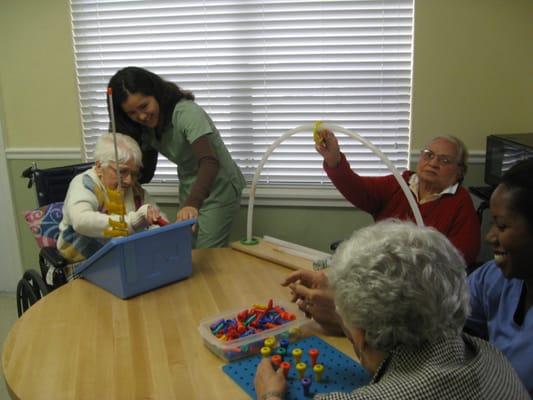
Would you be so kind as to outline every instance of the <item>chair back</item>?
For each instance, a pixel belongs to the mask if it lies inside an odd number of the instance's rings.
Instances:
[[[89,163],[83,163],[44,169],[39,169],[35,163],[30,167],[22,172],[22,176],[29,179],[28,188],[35,184],[38,203],[39,207],[47,205],[52,203],[64,201],[71,180],[80,173],[92,167],[95,164],[91,162]]]

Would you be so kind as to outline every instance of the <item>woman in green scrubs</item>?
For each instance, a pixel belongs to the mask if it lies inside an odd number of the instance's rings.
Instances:
[[[152,178],[156,168],[158,152],[162,154],[168,159],[176,164],[179,180],[179,209],[176,216],[177,221],[194,218],[198,219],[193,248],[222,247],[227,245],[233,220],[239,208],[242,189],[246,184],[243,175],[226,148],[216,127],[206,112],[194,102],[194,95],[190,92],[182,90],[176,85],[145,69],[134,67],[128,67],[118,71],[110,80],[109,85],[112,91],[113,105],[117,131],[122,132],[136,139],[143,150],[143,167],[141,171],[140,183],[148,183]]]

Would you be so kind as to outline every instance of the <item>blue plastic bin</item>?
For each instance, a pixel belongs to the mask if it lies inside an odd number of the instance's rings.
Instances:
[[[92,256],[75,269],[75,273],[81,277],[123,299],[137,295],[190,276],[192,272],[192,232],[191,225],[195,223],[195,219],[171,224],[125,237],[113,238]]]

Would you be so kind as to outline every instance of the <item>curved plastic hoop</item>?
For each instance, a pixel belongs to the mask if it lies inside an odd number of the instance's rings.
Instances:
[[[418,226],[424,226],[423,221],[418,206],[414,197],[403,178],[398,171],[386,156],[376,147],[370,142],[357,134],[339,126],[327,123],[322,123],[321,127],[330,129],[335,132],[341,132],[350,136],[359,141],[368,148],[384,162],[395,177],[404,193],[412,210],[416,222]],[[253,211],[257,183],[264,165],[270,155],[277,146],[289,137],[297,133],[304,131],[312,131],[314,127],[314,123],[298,126],[288,131],[271,144],[263,156],[255,172],[252,182],[249,198],[247,218],[247,231],[246,242],[252,242],[252,233]]]

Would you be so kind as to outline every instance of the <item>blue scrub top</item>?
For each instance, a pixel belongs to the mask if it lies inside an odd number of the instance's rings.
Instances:
[[[517,324],[514,319],[525,284],[521,279],[506,279],[494,261],[490,261],[468,276],[468,283],[470,291],[472,312],[466,323],[466,328],[478,336],[486,338],[500,350],[509,360],[533,398],[533,307],[528,310],[521,324]]]

